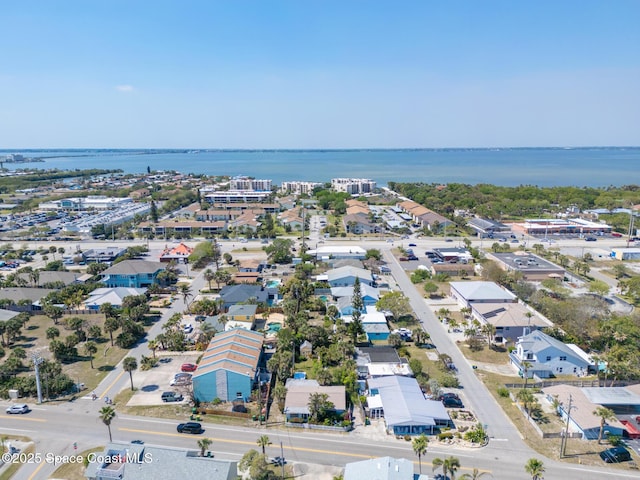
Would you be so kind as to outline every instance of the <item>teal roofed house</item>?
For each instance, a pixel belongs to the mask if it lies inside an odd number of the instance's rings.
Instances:
[[[159,273],[165,270],[166,265],[159,262],[154,262],[142,260],[125,260],[114,265],[101,273],[102,281],[107,287],[120,287],[141,288],[148,287],[154,283],[158,283],[157,278]]]
[[[210,402],[216,398],[225,401],[233,401],[239,399],[248,400],[258,377],[262,351],[263,339],[263,334],[241,328],[238,328],[216,335],[211,341],[202,358],[193,377],[193,387],[195,400],[202,402]]]

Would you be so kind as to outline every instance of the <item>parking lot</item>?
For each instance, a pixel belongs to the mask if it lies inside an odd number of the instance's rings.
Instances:
[[[162,405],[163,403],[161,396],[163,392],[172,391],[183,394],[184,398],[183,403],[188,403],[190,397],[191,385],[179,386],[170,387],[170,383],[175,374],[181,371],[181,365],[185,363],[195,363],[202,352],[187,352],[180,354],[173,354],[164,356],[161,354],[156,355],[160,360],[157,366],[147,371],[136,370],[133,375],[134,386],[138,389],[126,406]]]

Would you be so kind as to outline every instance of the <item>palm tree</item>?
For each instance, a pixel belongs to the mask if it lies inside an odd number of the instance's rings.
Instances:
[[[520,389],[515,397],[520,401],[527,412],[528,417],[530,413],[530,405],[535,402],[535,397],[530,391],[525,389]]]
[[[531,363],[527,361],[523,361],[522,364],[524,380],[525,380],[524,389],[528,388],[527,387],[528,381],[528,373],[529,369],[533,366],[532,363]]]
[[[601,418],[600,428],[598,438],[598,444],[600,444],[602,439],[603,434],[606,423],[608,421],[614,420],[616,417],[615,413],[610,409],[605,407],[599,406],[591,413],[596,416]]]
[[[266,446],[270,445],[272,443],[267,435],[263,435],[259,437],[257,441],[257,445],[262,449],[263,456],[266,456]]]
[[[159,344],[157,340],[153,339],[148,341],[148,347],[152,352],[153,358],[155,358],[156,357],[155,352],[159,347]]]
[[[131,385],[131,389],[133,392],[134,388],[132,377],[132,372],[137,369],[138,365],[136,359],[133,357],[126,357],[123,361],[123,367],[124,371],[128,372],[130,376]]]
[[[542,480],[543,478],[542,474],[546,471],[545,470],[543,462],[535,458],[530,458],[527,462],[524,467],[525,471],[531,475],[532,480]]]
[[[447,478],[447,474],[450,474],[449,479],[454,480],[455,478],[455,473],[460,467],[460,462],[458,458],[451,456],[444,459],[434,458],[432,462],[433,467],[433,471],[437,470],[438,468],[442,468],[445,479]]]
[[[84,348],[85,352],[90,356],[90,364],[92,370],[94,368],[93,363],[94,354],[97,353],[97,346],[94,341],[89,341],[85,343]]]
[[[208,283],[208,287],[210,291],[211,289],[211,281],[215,279],[215,274],[212,270],[208,268],[203,273],[204,280],[205,279]]]
[[[110,406],[105,406],[99,411],[100,417],[99,417],[102,421],[108,428],[110,442],[112,442],[112,435],[110,426],[113,419],[116,415],[114,408]]]
[[[476,468],[474,468],[472,472],[473,473],[467,473],[463,475],[458,479],[460,480],[478,480],[488,475],[493,476],[488,472],[481,472]]]
[[[200,456],[204,457],[205,456],[205,452],[213,442],[211,439],[207,438],[203,438],[199,440],[198,440],[197,444],[200,449]]]
[[[186,284],[182,284],[181,286],[180,284],[179,292],[182,296],[185,304],[187,308],[187,312],[189,312],[189,306],[188,299],[193,296],[192,293],[190,285]]]
[[[418,457],[419,461],[419,471],[422,475],[421,466],[421,458],[427,451],[428,442],[428,438],[423,434],[413,439],[412,443],[412,447],[414,452]]]

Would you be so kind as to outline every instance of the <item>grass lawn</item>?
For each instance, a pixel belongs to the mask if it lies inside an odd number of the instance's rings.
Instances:
[[[67,463],[62,465],[53,473],[51,478],[56,478],[68,480],[87,480],[84,474],[85,470],[84,463]],[[77,454],[82,456],[86,459],[90,453],[101,453],[104,449],[104,447],[97,447],[92,449],[86,450]]]
[[[476,362],[488,363],[501,365],[510,363],[507,350],[502,347],[489,348],[487,345],[483,345],[481,350],[472,350],[465,342],[461,342],[458,346],[463,355],[470,360]]]
[[[89,357],[85,353],[83,348],[84,342],[77,344],[78,354],[77,360],[73,362],[63,363],[63,372],[76,382],[85,384],[87,391],[93,390],[108,373],[119,363],[129,350],[124,350],[116,346],[112,346],[108,335],[103,332],[103,338],[97,340],[91,339],[97,343],[98,350],[94,357],[92,370]],[[37,349],[46,358],[52,359],[52,355],[49,354],[48,347],[51,340],[46,338],[46,330],[51,327],[56,327],[60,332],[58,339],[62,341],[74,332],[65,328],[64,319],[71,317],[84,318],[87,322],[86,332],[89,326],[94,325],[103,326],[105,318],[100,314],[86,314],[82,315],[65,315],[56,326],[51,319],[44,315],[36,315],[30,318],[22,330],[22,335],[10,348],[20,347],[26,349],[28,358],[31,351]],[[144,326],[147,330],[153,322],[149,322]],[[119,332],[115,331],[114,336]]]

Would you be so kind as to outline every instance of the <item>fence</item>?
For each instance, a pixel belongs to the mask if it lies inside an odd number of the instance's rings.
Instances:
[[[568,381],[564,380],[548,381],[549,380],[534,382],[529,382],[526,384],[527,388],[544,388],[561,384],[580,387],[593,387],[616,386],[626,386],[630,383],[620,380],[612,381],[607,379],[606,386],[604,380],[594,379],[596,380],[582,380]],[[505,383],[505,388],[525,388],[525,382],[520,383]]]

